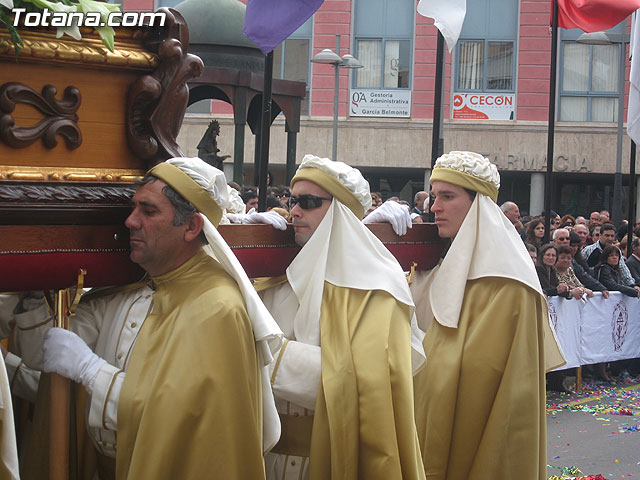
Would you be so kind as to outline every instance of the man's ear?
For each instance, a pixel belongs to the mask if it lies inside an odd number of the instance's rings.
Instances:
[[[195,213],[189,218],[185,224],[186,228],[184,235],[185,242],[191,242],[199,236],[203,229],[204,222],[203,218],[200,213]]]

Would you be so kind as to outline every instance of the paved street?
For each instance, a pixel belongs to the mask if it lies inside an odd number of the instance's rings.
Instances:
[[[561,394],[550,392],[547,397],[548,456],[548,476],[556,475],[581,476],[601,474],[605,478],[640,478],[640,376],[625,383],[611,384],[599,381],[587,380],[583,383],[583,392],[579,394]],[[567,467],[577,467],[583,474],[571,474]],[[566,386],[573,387],[575,378],[566,380]]]

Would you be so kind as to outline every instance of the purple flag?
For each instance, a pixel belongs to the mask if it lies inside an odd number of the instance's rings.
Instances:
[[[324,0],[247,0],[246,12],[243,29],[243,34],[252,41],[266,54],[274,49],[303,24],[319,9]]]

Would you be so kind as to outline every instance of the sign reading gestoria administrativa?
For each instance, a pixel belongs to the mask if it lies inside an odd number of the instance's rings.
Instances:
[[[411,105],[411,91],[407,90],[381,90],[359,89],[351,89],[349,110],[351,116],[376,117],[410,117]]]

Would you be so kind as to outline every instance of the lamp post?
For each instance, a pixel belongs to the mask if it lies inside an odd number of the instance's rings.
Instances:
[[[364,65],[357,59],[349,54],[339,57],[340,47],[340,35],[336,35],[336,53],[330,49],[325,49],[320,52],[310,59],[311,63],[328,64],[333,65],[334,69],[334,101],[333,132],[332,155],[332,160],[337,160],[338,101],[339,101],[339,67],[354,68],[362,68]]]
[[[614,178],[614,185],[612,213],[611,219],[615,226],[618,226],[622,220],[622,146],[624,111],[624,101],[625,93],[624,89],[626,61],[625,54],[625,46],[630,40],[629,34],[614,34],[601,31],[602,32],[584,33],[578,37],[577,42],[592,45],[608,45],[619,44],[618,87],[617,137],[616,158],[616,164]]]

